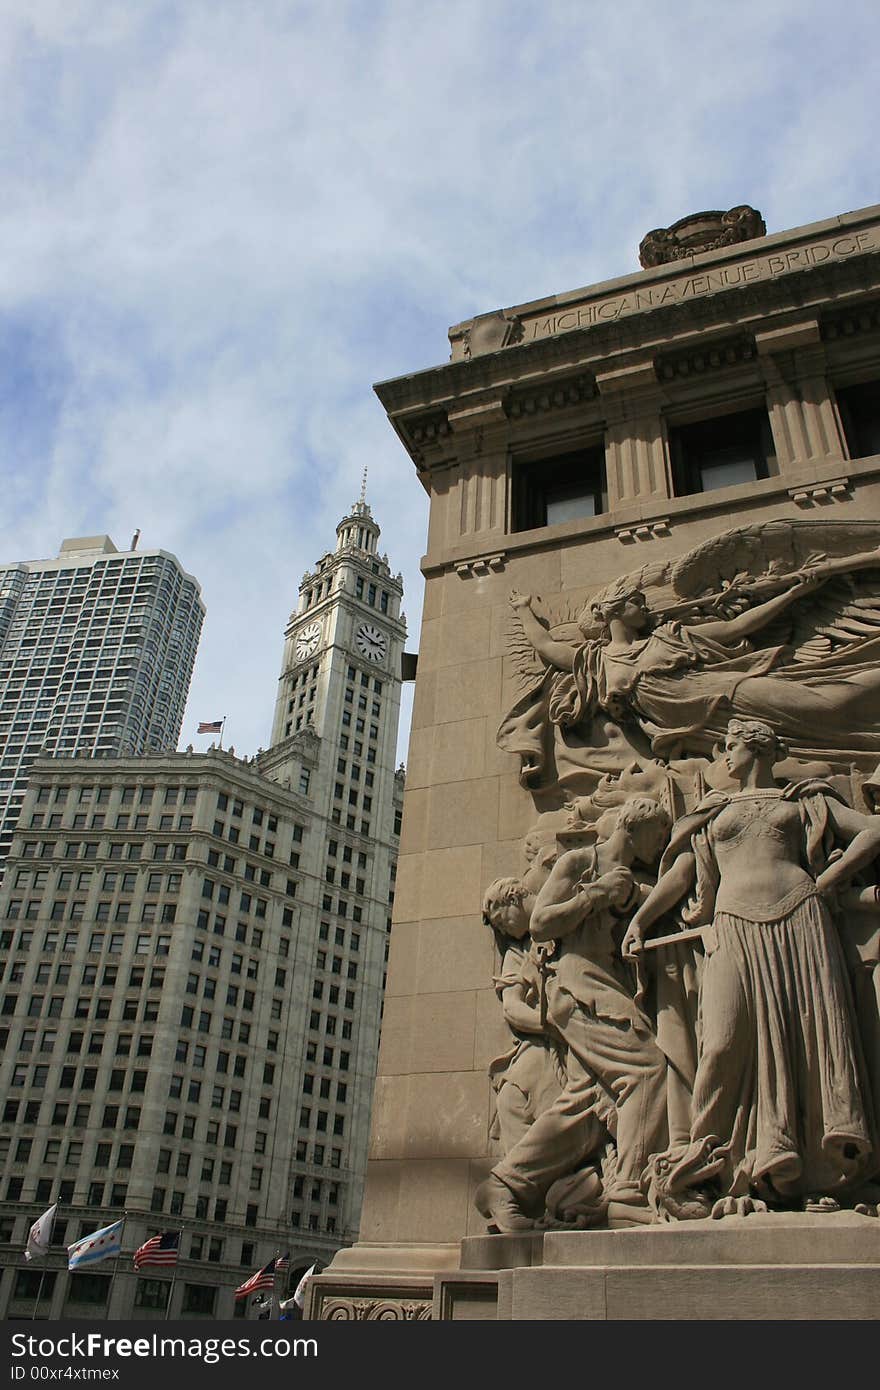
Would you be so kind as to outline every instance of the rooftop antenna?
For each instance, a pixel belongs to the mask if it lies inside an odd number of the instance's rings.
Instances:
[[[131,543],[130,548],[131,551],[135,551],[141,534],[139,527],[134,533]]]
[[[359,500],[360,504],[364,504],[366,491],[368,469],[365,465],[363,472],[360,496]]]

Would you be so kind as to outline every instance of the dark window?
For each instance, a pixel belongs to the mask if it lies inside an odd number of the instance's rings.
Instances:
[[[867,457],[880,454],[880,381],[873,381],[835,390],[849,453],[852,458]]]
[[[110,1275],[74,1272],[71,1276],[67,1297],[67,1301],[85,1304],[104,1305],[107,1299],[110,1283]]]
[[[167,1305],[170,1281],[145,1278],[141,1277],[137,1281],[137,1289],[135,1299],[135,1306],[163,1311]]]
[[[19,1299],[35,1300],[39,1294],[40,1301],[49,1301],[52,1296],[57,1275],[54,1271],[43,1271],[38,1270],[17,1270],[12,1297]]]
[[[214,1313],[216,1297],[216,1288],[211,1286],[186,1283],[184,1287],[183,1312],[201,1314],[210,1316]]]
[[[710,491],[729,486],[748,483],[767,477],[775,457],[769,419],[765,410],[756,409],[717,417],[695,423],[669,427],[669,441],[674,493],[678,496]]]
[[[512,483],[513,508],[512,530],[521,531],[595,515],[607,510],[604,447],[598,446],[589,449],[514,465]]]

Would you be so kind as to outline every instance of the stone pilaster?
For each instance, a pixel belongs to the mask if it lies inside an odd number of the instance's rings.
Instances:
[[[665,427],[662,412],[664,397],[652,361],[597,374],[596,379],[604,406],[607,425],[606,442],[606,466],[609,512],[627,503],[666,499],[672,495],[669,473]]]

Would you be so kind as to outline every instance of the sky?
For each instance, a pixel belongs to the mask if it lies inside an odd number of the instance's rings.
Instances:
[[[877,0],[847,0],[844,24],[816,0],[745,0],[727,5],[691,0],[250,0],[0,0],[0,562],[55,556],[62,537],[108,533],[122,550],[139,528],[142,547],[170,550],[200,582],[208,611],[180,743],[207,747],[195,724],[226,715],[226,739],[243,757],[268,744],[285,629],[304,572],[335,543],[335,525],[359,494],[362,472],[393,572],[403,572],[410,650],[418,647],[428,501],[371,385],[448,359],[447,327],[472,315],[635,271],[641,236],[692,211],[752,203],[775,232],[879,202],[875,75],[880,22]],[[405,698],[400,748],[403,760],[411,697]]]

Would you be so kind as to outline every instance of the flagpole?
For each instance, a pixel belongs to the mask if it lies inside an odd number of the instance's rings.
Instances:
[[[225,726],[227,716],[224,715],[222,721],[220,734],[219,739],[219,747],[222,751],[222,742]]]
[[[108,1292],[107,1305],[108,1319],[109,1317],[112,1304],[112,1295],[122,1251],[122,1240],[124,1233],[124,1226],[127,1219],[127,1212],[124,1212],[122,1220],[122,1230],[119,1237],[120,1247],[116,1254],[113,1271],[111,1277],[111,1281]]]
[[[170,1285],[164,1320],[169,1319],[177,1272],[182,1254],[182,1239],[185,1228],[182,1224],[179,1233],[179,1238],[177,1255],[177,1259],[174,1264],[172,1277]]]
[[[48,1234],[48,1239],[46,1247],[43,1254],[40,1278],[32,1316],[32,1320],[36,1320],[39,1304],[42,1294],[49,1252],[49,1248],[57,1219],[57,1200],[55,1206],[55,1210]]]
[[[45,1276],[46,1268],[48,1257],[48,1250],[44,1253],[39,1283],[32,1316],[32,1320],[36,1320],[38,1308],[42,1292]]]

